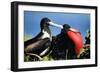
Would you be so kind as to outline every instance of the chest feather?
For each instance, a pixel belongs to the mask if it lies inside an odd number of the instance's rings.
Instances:
[[[52,38],[50,34],[43,30],[43,32],[42,30],[43,34],[42,39],[46,38],[50,38],[51,41],[52,39]]]

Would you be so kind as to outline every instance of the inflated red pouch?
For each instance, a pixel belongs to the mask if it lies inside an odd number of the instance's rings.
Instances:
[[[76,29],[67,31],[67,34],[74,43],[76,48],[75,49],[77,55],[81,54],[80,53],[80,49],[83,48],[83,40],[81,35],[80,32],[75,31],[75,30]]]

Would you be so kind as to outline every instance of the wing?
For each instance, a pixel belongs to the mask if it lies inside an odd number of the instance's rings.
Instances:
[[[26,46],[25,47],[24,51],[26,52],[24,53],[31,53],[29,52],[34,53],[40,53],[48,46],[47,43],[49,42],[50,44],[50,39],[48,38],[44,38],[46,39],[41,39],[34,42]]]
[[[31,39],[24,42],[24,47],[25,47],[31,44],[32,43],[37,42],[35,41],[39,41],[39,38],[40,40],[43,34],[41,31],[37,36]]]

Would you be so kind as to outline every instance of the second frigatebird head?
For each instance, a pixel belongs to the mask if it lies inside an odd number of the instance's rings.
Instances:
[[[61,32],[66,34],[67,31],[70,30],[71,26],[68,24],[64,24],[63,26],[63,30],[62,28]]]
[[[63,27],[66,31],[67,30],[71,28],[72,27],[68,24],[64,24]]]

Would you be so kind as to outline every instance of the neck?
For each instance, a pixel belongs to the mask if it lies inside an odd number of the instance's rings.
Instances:
[[[44,32],[44,34],[42,38],[49,38],[50,40],[51,41],[52,41],[52,37],[51,32],[43,29],[42,32],[43,34]]]
[[[51,35],[51,31],[50,31],[49,27],[45,27],[40,31],[44,31]]]
[[[43,34],[42,39],[47,38],[51,39],[49,40],[52,41],[51,33],[46,32],[48,31],[42,30],[42,32],[44,35]]]

